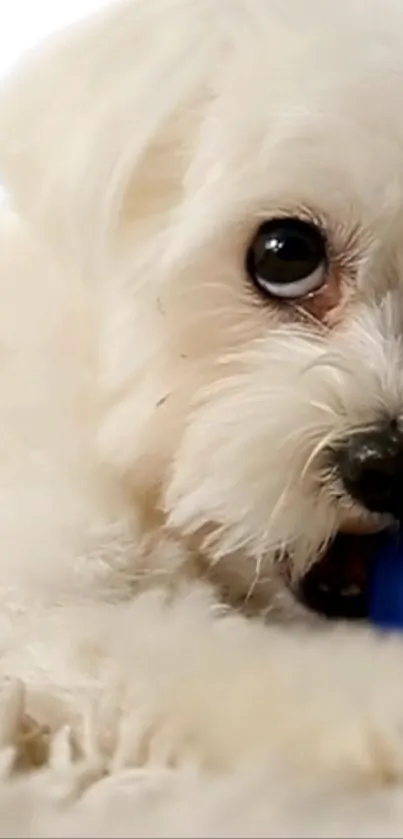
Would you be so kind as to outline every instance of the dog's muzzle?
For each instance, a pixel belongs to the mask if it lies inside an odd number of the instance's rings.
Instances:
[[[398,526],[402,528],[403,518],[403,432],[396,421],[389,421],[353,434],[334,449],[330,454],[333,466],[346,495],[367,512],[386,517],[388,521],[395,520]],[[379,533],[363,534],[339,533],[320,560],[313,566],[301,582],[299,593],[300,599],[312,610],[327,618],[336,619],[364,619],[368,617],[369,603],[369,581],[371,562],[376,552]]]

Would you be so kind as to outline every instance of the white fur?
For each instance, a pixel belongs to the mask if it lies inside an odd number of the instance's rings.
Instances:
[[[359,823],[363,837],[379,823],[384,835],[399,835],[403,825],[402,797],[383,788],[403,777],[403,646],[399,638],[379,638],[370,630],[267,624],[244,616],[254,612],[287,620],[300,612],[281,574],[301,575],[339,528],[363,518],[323,465],[325,447],[371,423],[384,413],[402,416],[403,224],[402,9],[399,0],[304,0],[130,0],[118,3],[43,49],[4,86],[0,99],[0,170],[14,206],[2,221],[0,257],[0,598],[0,675],[10,680],[0,715],[4,783],[0,788],[0,822],[11,835],[91,835],[269,835],[347,835]],[[336,323],[323,328],[259,301],[248,284],[243,265],[246,247],[260,221],[283,211],[315,216],[326,226],[346,291]],[[44,767],[11,786],[8,776],[32,764]],[[372,812],[359,819],[366,784],[373,785]],[[53,798],[73,801],[90,786],[84,798],[61,816]],[[155,784],[156,810],[150,805],[149,783]],[[386,800],[395,808],[387,821],[382,812]]]

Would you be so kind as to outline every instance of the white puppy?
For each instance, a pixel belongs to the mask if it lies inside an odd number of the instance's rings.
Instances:
[[[4,213],[0,260],[0,520],[1,674],[26,683],[29,718],[17,714],[14,742],[31,762],[47,763],[48,729],[70,724],[74,757],[97,753],[101,774],[153,762],[179,766],[190,756],[200,767],[235,768],[239,762],[277,758],[323,775],[399,779],[403,765],[403,644],[363,629],[314,625],[299,593],[310,566],[325,555],[341,562],[361,545],[340,540],[340,532],[370,532],[402,517],[403,461],[403,41],[401,0],[131,0],[118,3],[49,46],[5,85],[0,102],[0,173],[14,205]],[[346,583],[336,597],[319,583],[305,587],[309,602],[328,615],[362,615],[362,593]],[[91,750],[82,720],[92,719]]]

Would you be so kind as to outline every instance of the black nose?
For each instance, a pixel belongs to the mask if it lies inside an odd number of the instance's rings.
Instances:
[[[402,520],[403,516],[403,433],[394,423],[379,429],[374,429],[352,436],[345,444],[338,449],[336,456],[338,471],[345,488],[349,494],[369,511],[377,513],[385,513],[393,515],[397,519]]]

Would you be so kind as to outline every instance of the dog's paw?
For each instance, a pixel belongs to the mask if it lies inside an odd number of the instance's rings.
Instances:
[[[272,710],[276,712],[270,725],[276,746],[305,770],[310,769],[320,773],[329,772],[339,774],[345,778],[347,774],[380,782],[390,782],[403,778],[403,638],[383,636],[374,633],[347,628],[323,633],[314,632],[290,643],[290,639],[278,648],[277,653],[282,653],[278,681],[273,684],[273,692],[279,691]]]
[[[182,599],[171,605],[169,620],[152,619],[153,634],[140,636],[150,638],[154,652],[146,657],[145,684],[151,701],[159,707],[159,717],[169,721],[169,730],[175,732],[176,753],[182,744],[200,763],[216,766],[231,766],[239,762],[259,760],[291,763],[304,773],[337,775],[344,779],[348,775],[381,783],[403,777],[403,637],[386,635],[348,625],[329,628],[325,624],[315,628],[305,626],[271,627],[233,615],[215,616],[192,596],[189,602]],[[135,655],[130,658],[133,673]]]

